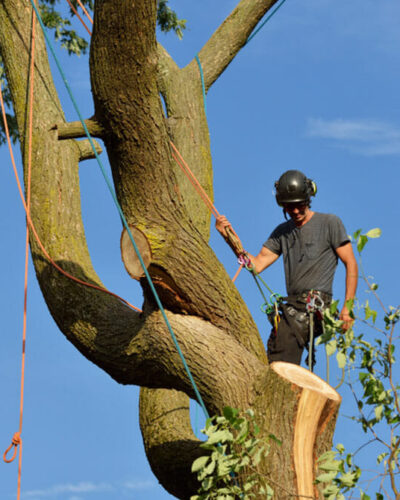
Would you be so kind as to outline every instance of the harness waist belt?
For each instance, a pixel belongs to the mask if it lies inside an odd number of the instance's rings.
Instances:
[[[307,290],[295,295],[290,295],[286,297],[283,297],[283,301],[284,300],[288,302],[298,301],[303,303],[307,303],[307,298],[310,292],[314,292],[313,293],[318,295],[322,300],[322,301],[328,305],[332,300],[332,295],[325,292],[323,292],[316,290]]]

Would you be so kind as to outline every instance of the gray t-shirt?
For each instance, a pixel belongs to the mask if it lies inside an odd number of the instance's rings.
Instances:
[[[334,215],[315,212],[312,217],[304,226],[296,227],[295,223],[291,220],[281,224],[273,231],[264,246],[277,255],[283,255],[287,291],[288,295],[296,295],[304,291],[312,289],[331,294],[333,279],[338,260],[336,249],[349,241],[346,231],[340,219]]]

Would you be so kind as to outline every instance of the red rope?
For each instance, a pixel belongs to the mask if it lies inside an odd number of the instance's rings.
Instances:
[[[25,211],[27,215],[27,219],[30,228],[39,246],[47,260],[61,273],[67,277],[78,283],[91,288],[101,291],[117,298],[131,308],[137,311],[142,312],[141,310],[116,294],[102,287],[86,282],[75,277],[64,270],[51,258],[42,243],[31,219],[27,212],[27,208],[15,162],[14,156],[12,151],[10,138],[7,125],[5,125],[6,133],[14,174],[15,175],[19,193]],[[0,88],[0,97],[4,122],[6,124],[6,118],[3,97]]]

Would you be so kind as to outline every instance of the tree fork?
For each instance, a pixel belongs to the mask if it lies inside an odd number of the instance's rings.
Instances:
[[[102,0],[95,3],[95,14],[90,56],[91,73],[96,119],[104,131],[104,139],[109,157],[117,196],[127,221],[143,233],[150,244],[152,259],[148,269],[158,292],[165,297],[169,310],[197,315],[224,329],[245,345],[249,350],[265,360],[265,351],[249,311],[207,242],[208,236],[201,227],[194,226],[191,215],[187,209],[198,195],[190,185],[191,191],[183,194],[189,201],[184,203],[177,193],[180,189],[176,166],[170,152],[168,129],[159,96],[158,47],[155,39],[156,1],[125,2],[122,8],[115,10],[114,2]],[[145,299],[152,302],[147,287],[144,283]],[[177,100],[183,87],[178,86],[174,95]],[[209,145],[205,143],[204,148],[209,151]]]

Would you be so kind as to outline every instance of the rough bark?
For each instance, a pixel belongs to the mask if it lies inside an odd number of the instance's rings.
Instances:
[[[111,166],[116,193],[128,222],[142,232],[149,245],[151,257],[149,270],[191,371],[210,414],[219,413],[225,404],[241,408],[254,407],[264,432],[272,432],[283,440],[283,447],[273,450],[263,470],[292,493],[297,490],[292,451],[295,419],[301,388],[281,378],[268,367],[264,347],[246,305],[208,245],[210,215],[171,157],[170,140],[183,154],[206,191],[212,198],[212,173],[209,137],[197,64],[193,61],[181,70],[155,39],[156,1],[142,0],[118,3],[111,0],[96,0],[90,57],[91,77],[96,116],[86,122],[91,131],[104,140]],[[141,403],[141,424],[146,448],[153,470],[165,488],[181,498],[186,498],[195,488],[188,463],[200,452],[190,429],[185,398],[194,396],[192,387],[146,282],[141,279],[144,295],[143,314],[136,313],[116,298],[73,281],[60,274],[46,259],[35,240],[31,237],[32,256],[40,286],[50,311],[61,331],[83,354],[119,382],[146,387]],[[55,262],[77,278],[102,286],[92,265],[86,243],[81,214],[79,184],[79,162],[91,156],[86,141],[76,141],[82,127],[66,123],[51,77],[43,38],[37,24],[33,148],[31,217],[42,242]],[[0,46],[20,133],[24,161],[26,157],[25,131],[26,127],[31,7],[21,0],[0,0]],[[274,2],[270,0],[243,0],[200,52],[207,90],[235,56],[258,21]],[[320,453],[329,448],[335,417],[333,410],[319,432],[314,449]],[[184,448],[181,461],[176,460],[177,445]],[[278,488],[276,498],[287,498],[287,492]],[[165,101],[167,117],[160,102],[160,93]],[[181,477],[181,486],[176,485],[176,477]]]

